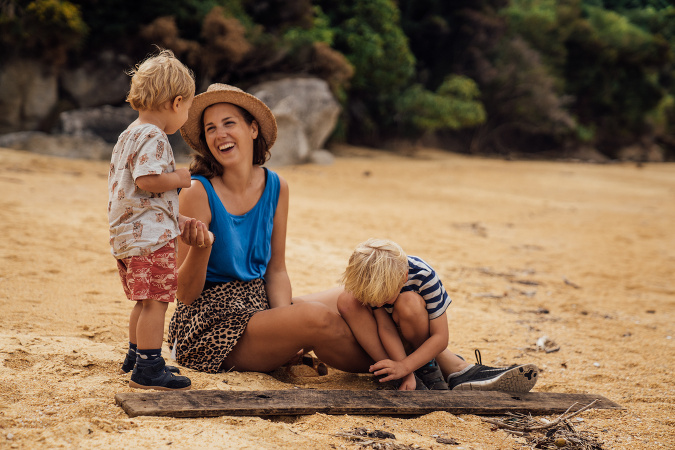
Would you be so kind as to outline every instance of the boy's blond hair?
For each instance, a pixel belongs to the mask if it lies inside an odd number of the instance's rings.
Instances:
[[[193,72],[177,59],[171,50],[160,50],[158,54],[149,57],[129,71],[128,75],[132,77],[130,90],[127,96],[126,100],[134,110],[157,110],[168,101],[172,102],[176,97],[181,96],[185,99],[191,98],[195,93],[195,82]]]
[[[408,266],[407,255],[400,246],[391,240],[371,238],[359,244],[349,258],[349,262],[340,281],[347,292],[351,294],[360,302],[365,305],[379,307],[396,296],[405,282],[408,272]]]

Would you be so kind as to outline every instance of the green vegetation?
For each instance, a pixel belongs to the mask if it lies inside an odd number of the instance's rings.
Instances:
[[[153,50],[153,44],[170,48],[197,72],[199,89],[216,80],[246,87],[265,78],[303,74],[324,78],[345,108],[336,139],[379,146],[396,139],[416,140],[431,134],[463,143],[472,152],[510,154],[553,154],[582,144],[593,146],[609,157],[616,157],[622,147],[637,143],[659,145],[668,159],[675,159],[675,5],[666,0],[345,0],[140,0],[0,0],[0,58],[36,57],[53,66],[74,65],[110,48],[138,60]]]

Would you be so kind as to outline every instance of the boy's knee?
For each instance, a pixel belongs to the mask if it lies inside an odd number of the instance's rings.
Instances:
[[[165,302],[152,299],[146,299],[141,302],[142,304],[142,308],[149,310],[156,311],[163,311],[165,312],[168,308],[168,302]]]
[[[405,320],[407,318],[414,318],[419,317],[420,314],[427,314],[426,309],[426,304],[423,298],[418,294],[411,291],[400,293],[394,305],[394,312],[401,320]]]

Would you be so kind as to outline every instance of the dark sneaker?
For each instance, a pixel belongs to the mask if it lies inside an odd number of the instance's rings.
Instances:
[[[443,375],[439,366],[434,358],[430,362],[415,371],[415,375],[420,379],[429,390],[448,390],[448,386],[443,377]]]
[[[130,387],[142,389],[167,390],[185,390],[190,389],[191,385],[190,378],[183,376],[177,376],[172,373],[165,364],[163,358],[159,358],[152,364],[146,366],[137,364],[133,370],[129,384]]]
[[[130,355],[128,352],[123,363],[120,369],[120,374],[124,374],[129,372],[133,370],[136,364],[136,355]],[[180,369],[174,366],[166,365],[166,369],[175,374],[180,374]]]
[[[455,376],[450,375],[447,380],[448,387],[452,390],[472,390],[495,391],[518,392],[528,392],[533,388],[537,381],[538,373],[538,368],[532,364],[528,364],[504,368],[494,368],[480,364],[476,364],[463,374]]]

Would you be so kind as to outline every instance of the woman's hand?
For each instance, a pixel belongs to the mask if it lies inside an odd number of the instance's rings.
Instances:
[[[202,249],[211,247],[215,241],[215,235],[209,231],[207,226],[202,222],[193,218],[185,218],[181,232],[181,240],[187,245]]]

